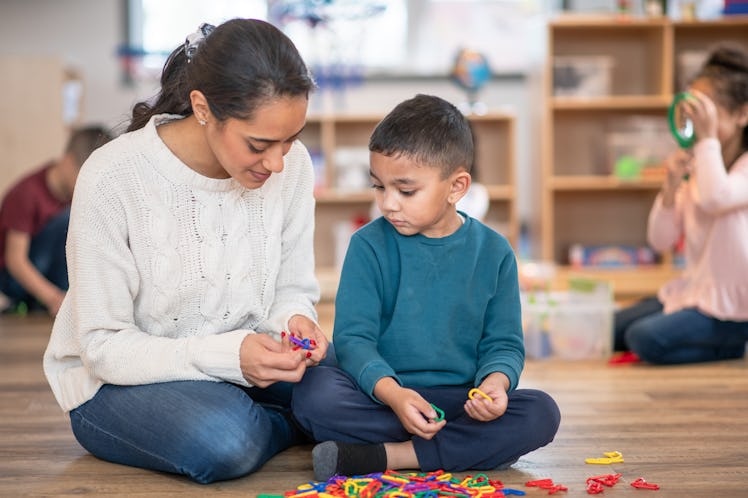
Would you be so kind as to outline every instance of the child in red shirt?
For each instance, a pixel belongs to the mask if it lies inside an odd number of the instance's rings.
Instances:
[[[63,156],[22,178],[8,190],[0,206],[0,291],[7,299],[9,308],[16,308],[21,302],[31,307],[43,306],[50,314],[55,315],[61,303],[68,285],[65,251],[65,245],[69,215],[69,208],[76,179],[81,166],[95,148],[112,138],[103,127],[92,126],[73,131],[71,135]]]

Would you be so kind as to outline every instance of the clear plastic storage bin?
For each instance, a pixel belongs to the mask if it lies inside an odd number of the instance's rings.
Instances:
[[[606,358],[612,354],[614,304],[609,293],[601,292],[587,294],[574,291],[562,292],[522,293],[522,313],[526,354],[528,358],[540,359],[553,357],[566,360],[599,359]]]

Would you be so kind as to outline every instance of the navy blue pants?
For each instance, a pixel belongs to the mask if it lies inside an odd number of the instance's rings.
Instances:
[[[662,304],[655,298],[649,298],[616,313],[614,323],[615,340],[614,345],[616,350],[630,349],[643,360],[655,364],[680,364],[735,359],[744,357],[748,336],[748,322],[722,321],[703,313],[692,307],[668,314],[664,314]]]
[[[36,269],[51,282],[60,289],[65,290],[69,288],[65,249],[70,213],[70,209],[66,209],[55,217],[51,219],[41,232],[32,238],[29,250],[29,259]],[[13,301],[18,302],[36,303],[35,299],[10,275],[6,267],[0,270],[0,291]]]
[[[504,415],[491,422],[476,421],[463,412],[463,407],[470,387],[412,388],[427,400],[444,411],[447,424],[429,441],[408,433],[392,410],[387,406],[377,403],[359,389],[354,379],[337,367],[320,366],[307,371],[302,381],[294,386],[292,401],[292,411],[298,423],[317,441],[334,441],[358,443],[372,443],[413,441],[421,471],[461,471],[471,469],[493,469],[509,465],[522,456],[552,441],[559,427],[560,413],[555,401],[544,392],[530,389],[520,389],[509,393],[508,408]]]

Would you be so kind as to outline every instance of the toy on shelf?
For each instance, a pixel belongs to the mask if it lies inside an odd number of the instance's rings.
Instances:
[[[623,245],[610,245],[584,246],[580,244],[573,244],[569,250],[569,262],[573,268],[592,267],[614,268],[629,267],[633,267],[643,265],[652,265],[655,261],[655,255],[651,248],[647,247],[639,247]]]

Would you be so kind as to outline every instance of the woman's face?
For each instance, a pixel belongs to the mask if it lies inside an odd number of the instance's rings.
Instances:
[[[300,134],[305,125],[308,100],[304,95],[295,97],[281,97],[268,102],[257,109],[251,119],[245,120],[230,118],[218,126],[209,126],[206,132],[207,142],[217,161],[226,173],[247,189],[255,189],[262,186],[271,174],[282,172],[284,165],[283,158]]]

